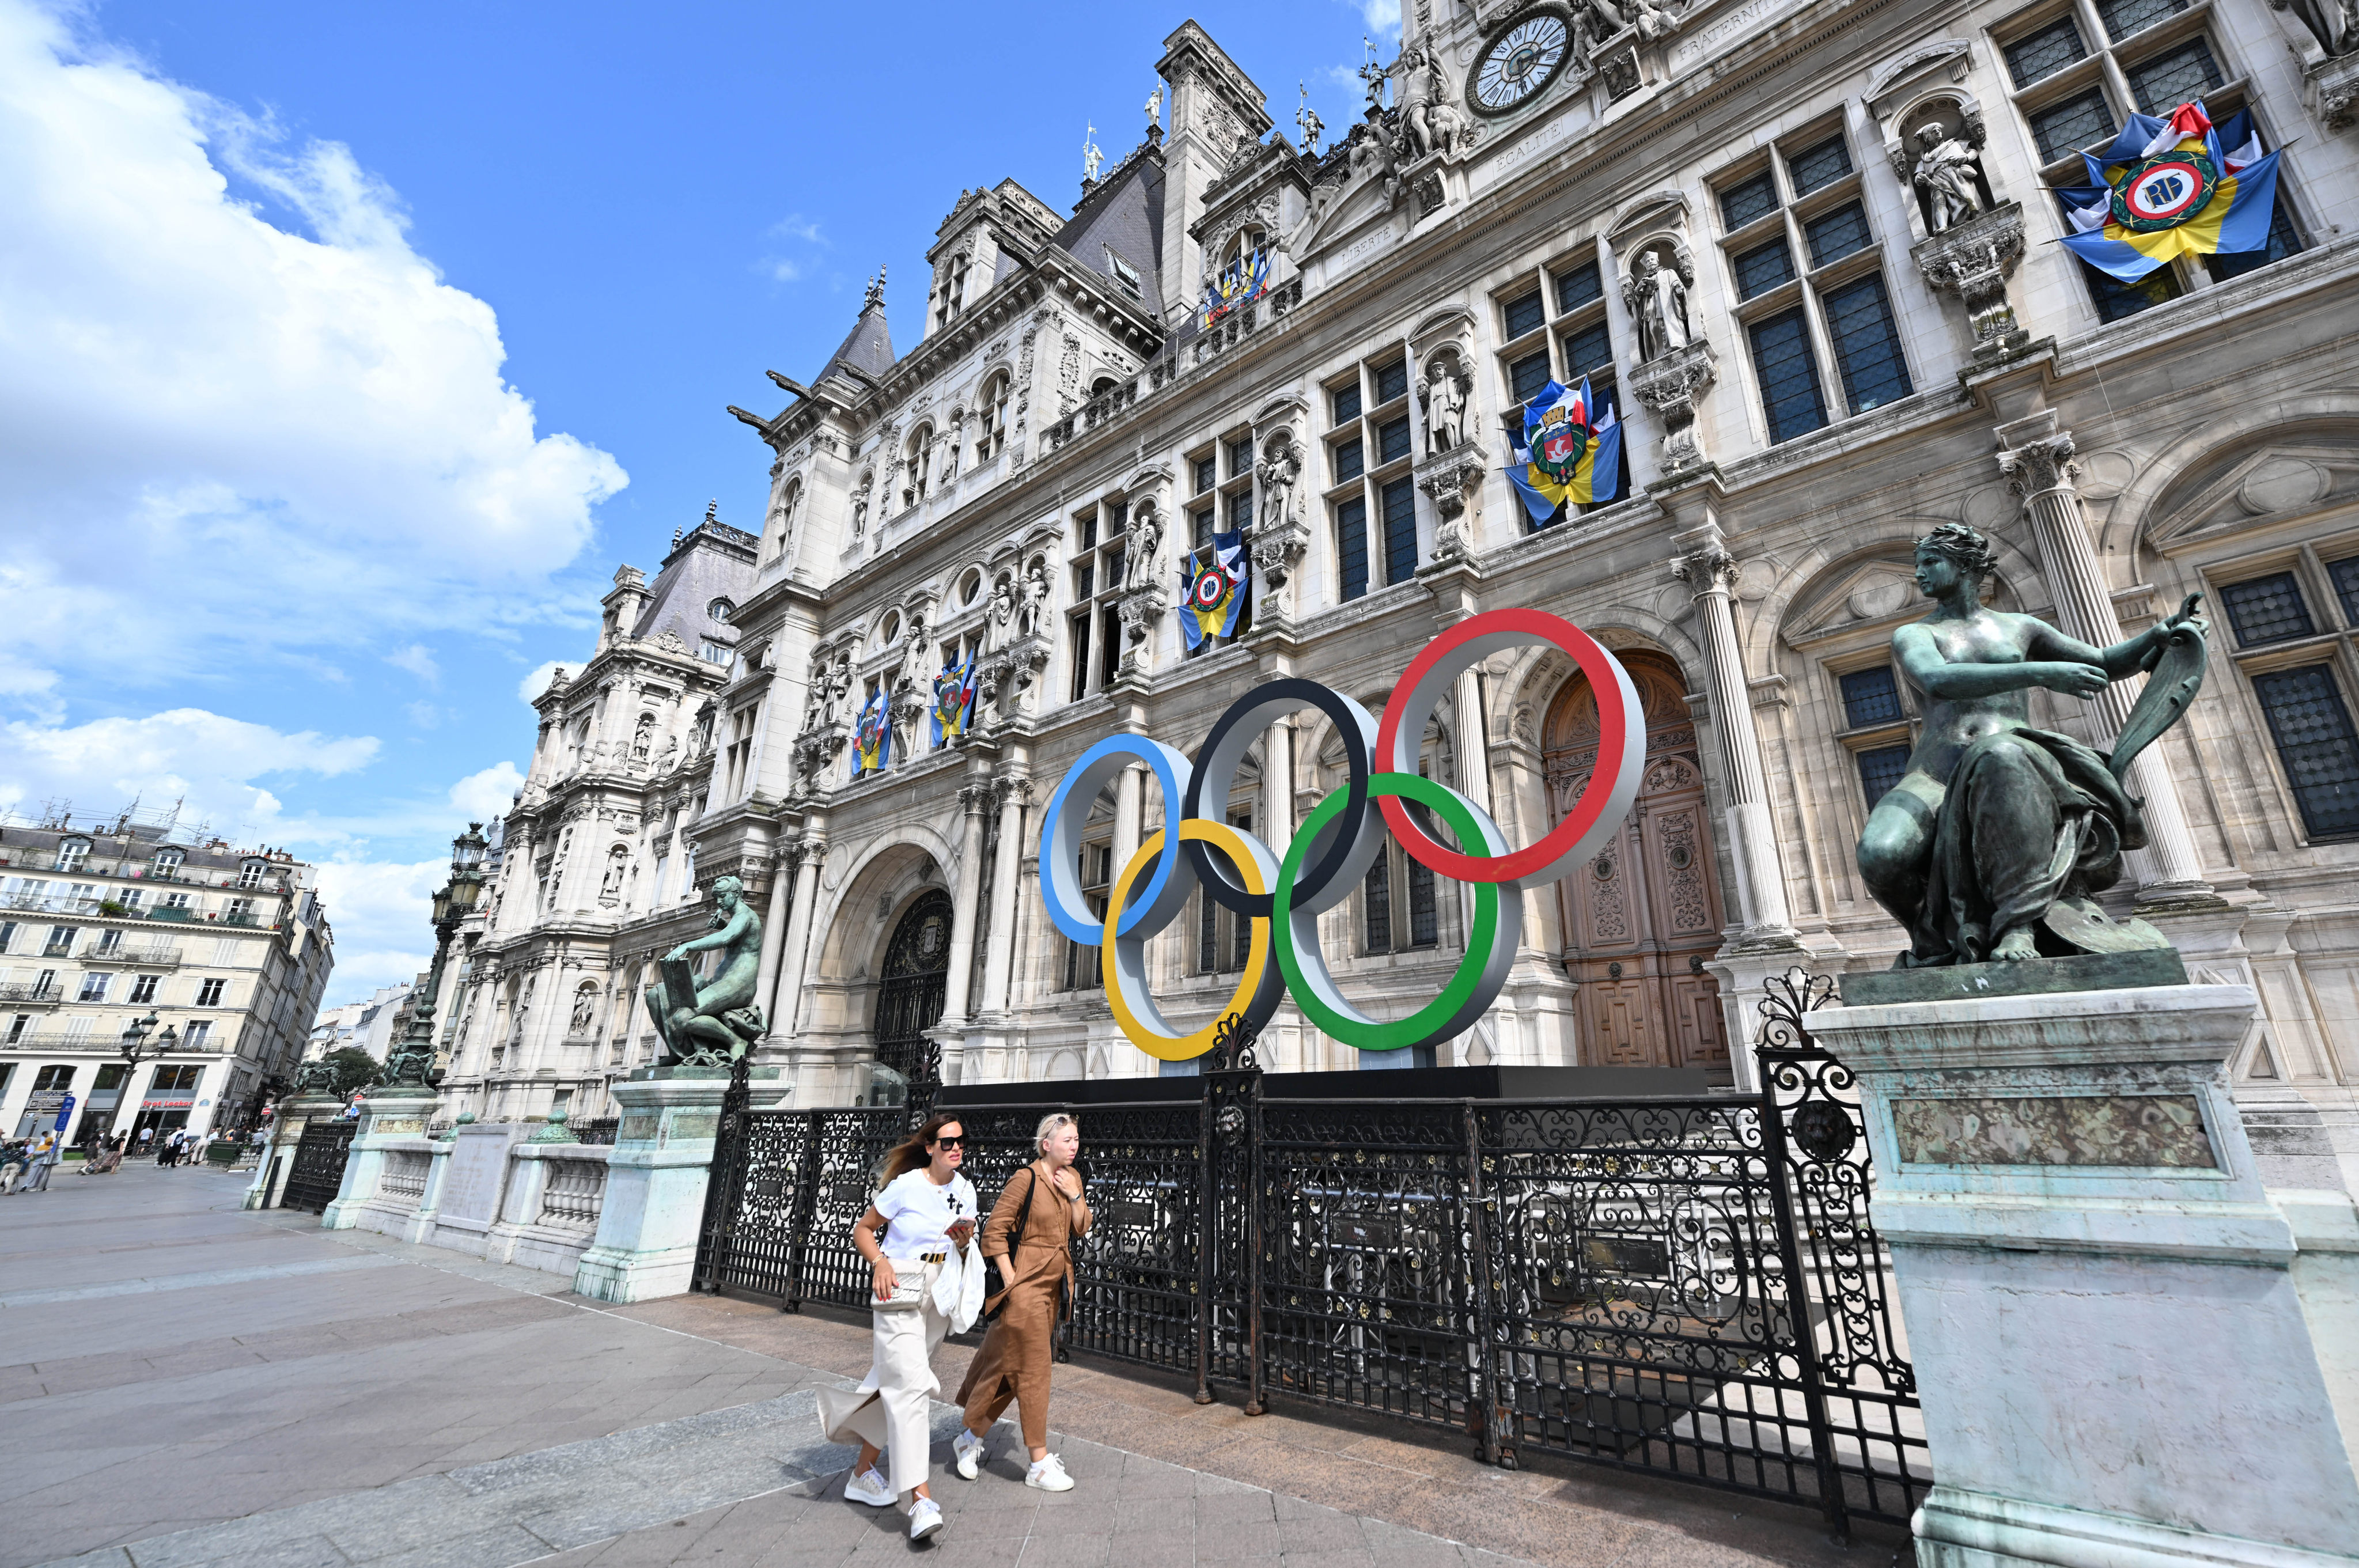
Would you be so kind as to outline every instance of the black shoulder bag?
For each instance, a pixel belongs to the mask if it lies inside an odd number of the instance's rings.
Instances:
[[[1008,1284],[1002,1269],[1000,1258],[985,1256],[984,1261],[984,1285],[985,1307],[981,1317],[985,1323],[994,1322],[1004,1309]],[[1014,1254],[1023,1244],[1037,1192],[1037,1171],[1028,1165],[1024,1172],[1030,1180],[1021,1218],[1016,1226],[1006,1257],[1012,1260]]]

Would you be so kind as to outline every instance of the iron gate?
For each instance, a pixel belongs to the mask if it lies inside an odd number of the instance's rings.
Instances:
[[[340,1117],[307,1123],[296,1150],[279,1204],[284,1208],[319,1213],[338,1196],[356,1122]]]
[[[1480,1457],[1506,1465],[1546,1453],[1819,1506],[1838,1535],[1854,1515],[1904,1524],[1931,1482],[1911,1373],[1890,1306],[1888,1263],[1867,1220],[1870,1170],[1849,1074],[1809,1040],[1804,1014],[1824,993],[1798,981],[1773,994],[1760,1051],[1763,1094],[1619,1101],[1355,1101],[1268,1098],[1253,1069],[1205,1072],[1198,1099],[1113,1105],[962,1106],[970,1178],[987,1203],[1026,1160],[1037,1119],[1049,1109],[1079,1112],[1094,1225],[1076,1248],[1077,1285],[1067,1347],[1194,1376],[1201,1400],[1219,1384],[1238,1388],[1252,1413],[1269,1393],[1468,1433]],[[724,1120],[696,1288],[860,1309],[869,1276],[849,1243],[877,1160],[908,1124],[899,1109],[745,1112]]]

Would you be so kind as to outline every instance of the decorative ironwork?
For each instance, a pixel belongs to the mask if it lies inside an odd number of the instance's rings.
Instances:
[[[1345,1101],[1267,1098],[1244,1031],[1226,1027],[1196,1100],[1073,1107],[1052,1102],[962,1108],[968,1174],[987,1205],[1031,1157],[1034,1126],[1051,1109],[1078,1114],[1095,1225],[1077,1245],[1074,1312],[1060,1347],[1195,1376],[1200,1402],[1232,1388],[1251,1414],[1272,1394],[1468,1434],[1480,1458],[1509,1467],[1547,1454],[1819,1506],[1837,1535],[1857,1516],[1904,1523],[1931,1483],[1910,1367],[1897,1350],[1886,1260],[1867,1222],[1868,1158],[1848,1073],[1809,1040],[1806,1016],[1832,988],[1802,975],[1774,995],[1762,1034],[1763,1094],[1633,1101]],[[745,1113],[733,1227],[700,1261],[700,1281],[781,1301],[862,1306],[867,1276],[849,1244],[879,1156],[901,1127],[896,1109]]]
[[[921,1119],[940,1082],[940,1047],[926,1032],[940,1020],[945,1003],[952,906],[947,894],[936,889],[920,896],[897,924],[884,960],[875,1012],[875,1037],[877,1062],[908,1082],[908,1108]]]
[[[338,1197],[349,1151],[357,1124],[353,1120],[339,1117],[308,1123],[298,1144],[280,1201],[280,1207],[319,1213]]]
[[[619,1126],[619,1117],[609,1116],[571,1120],[567,1125],[574,1136],[573,1140],[587,1145],[611,1146],[615,1142]]]
[[[1261,1030],[1241,1013],[1230,1012],[1215,1027],[1213,1045],[1200,1061],[1200,1072],[1253,1071],[1258,1068],[1255,1049]]]

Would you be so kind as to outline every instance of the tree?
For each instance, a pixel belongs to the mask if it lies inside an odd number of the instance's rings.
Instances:
[[[347,1046],[329,1054],[322,1060],[334,1069],[333,1092],[340,1097],[349,1096],[353,1091],[377,1083],[382,1078],[382,1065],[364,1051],[355,1047]]]

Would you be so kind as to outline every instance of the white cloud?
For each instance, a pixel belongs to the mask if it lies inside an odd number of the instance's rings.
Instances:
[[[144,668],[182,675],[240,668],[257,652],[316,653],[438,626],[494,628],[563,615],[547,584],[589,541],[592,507],[627,482],[613,458],[568,434],[537,432],[532,404],[500,376],[505,354],[494,311],[409,248],[396,198],[340,144],[290,145],[281,133],[69,30],[82,21],[0,0],[0,211],[8,214],[0,257],[0,518],[12,537],[3,590],[14,607],[0,630],[0,697],[42,701],[47,662],[91,625],[108,626],[112,670],[135,681]],[[266,214],[275,199],[316,238],[277,226]],[[257,204],[232,195],[233,173],[265,199]]]
[[[548,660],[536,667],[520,681],[516,691],[519,700],[528,704],[532,703],[547,690],[553,677],[558,671],[571,668],[566,661]]]
[[[430,730],[438,727],[442,718],[442,710],[437,704],[420,700],[405,704],[405,712],[414,728]]]
[[[772,224],[764,235],[766,249],[756,268],[779,282],[795,282],[809,275],[817,259],[813,253],[830,248],[819,223],[796,212]]]
[[[293,734],[189,707],[137,718],[110,717],[71,726],[25,720],[0,724],[6,755],[0,761],[0,808],[28,813],[49,800],[71,800],[82,813],[107,813],[137,799],[148,808],[183,800],[183,822],[210,821],[223,835],[253,844],[279,830],[280,800],[254,780],[277,773],[335,777],[359,770],[375,757],[380,744],[374,736],[330,737],[310,731]]]
[[[430,688],[440,687],[440,669],[431,651],[421,644],[411,644],[386,656],[386,662],[414,675]]]
[[[1359,0],[1358,8],[1368,34],[1380,45],[1389,42],[1397,46],[1400,36],[1402,13],[1399,0]]]
[[[460,780],[449,792],[449,802],[472,821],[488,822],[507,812],[516,793],[523,787],[525,777],[512,763],[505,760]]]
[[[429,920],[431,894],[450,874],[447,855],[415,863],[379,862],[348,857],[319,863],[319,889],[333,935],[334,963],[323,1005],[364,997],[379,987],[411,980],[430,963],[433,933]]]

